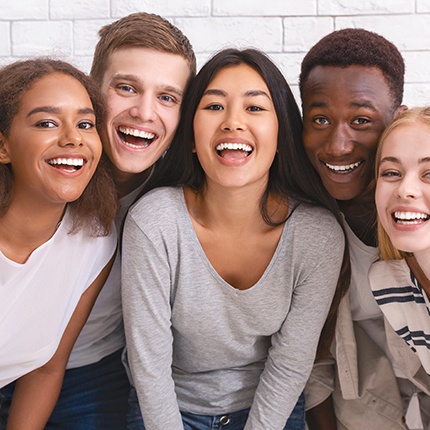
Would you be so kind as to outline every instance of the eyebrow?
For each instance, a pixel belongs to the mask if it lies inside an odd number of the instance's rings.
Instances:
[[[116,82],[122,80],[137,84],[144,86],[144,81],[136,76],[137,75],[129,74],[117,74],[112,77],[111,82]],[[163,91],[170,92],[182,97],[184,92],[178,88],[169,84],[158,84],[157,87]]]
[[[369,101],[354,101],[356,102],[352,102],[348,105],[351,107],[360,108],[364,107],[369,109],[373,111],[377,111],[374,105]],[[328,107],[328,103],[315,101],[316,102],[312,102],[309,106],[311,108],[321,108]]]
[[[27,118],[34,114],[42,112],[43,113],[48,113],[59,114],[61,111],[61,109],[57,107],[53,106],[39,106],[41,107],[37,107],[32,110],[27,114]],[[95,115],[94,109],[90,108],[81,108],[77,110],[79,114],[91,114]]]
[[[382,158],[379,163],[379,165],[386,162],[392,162],[396,164],[401,164],[400,160],[397,158],[392,156],[388,156],[383,158]],[[430,162],[430,157],[425,157],[418,160],[418,161],[420,164]]]
[[[249,97],[264,96],[270,99],[269,95],[264,91],[262,90],[249,90],[244,93],[244,97]],[[217,95],[223,97],[227,97],[228,94],[224,91],[219,89],[208,89],[204,92],[203,96],[210,95]]]

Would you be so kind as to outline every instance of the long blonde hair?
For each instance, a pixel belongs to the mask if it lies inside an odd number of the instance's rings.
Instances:
[[[376,170],[375,177],[378,181],[378,174],[381,158],[382,148],[387,137],[396,129],[402,126],[420,123],[430,126],[430,106],[426,107],[418,107],[406,110],[399,114],[384,131],[380,139],[376,154],[375,167]],[[377,222],[378,240],[381,258],[384,260],[396,260],[405,258],[409,253],[401,251],[394,247],[387,233],[383,227],[378,216]]]

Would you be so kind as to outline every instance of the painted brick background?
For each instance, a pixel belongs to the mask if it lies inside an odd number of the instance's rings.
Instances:
[[[215,51],[231,45],[240,47],[255,46],[267,52],[282,70],[297,96],[297,78],[302,57],[315,42],[331,31],[347,27],[361,27],[380,33],[398,46],[406,61],[406,81],[404,102],[409,105],[430,104],[430,0],[317,0],[0,0],[0,66],[14,60],[36,55],[49,55],[68,60],[85,71],[89,71],[98,29],[103,25],[135,11],[146,11],[162,15],[182,29],[192,42],[200,65]]]

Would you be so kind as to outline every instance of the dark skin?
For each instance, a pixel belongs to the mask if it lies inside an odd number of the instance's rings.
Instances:
[[[330,66],[316,66],[310,73],[303,86],[302,102],[304,127],[303,140],[308,157],[319,174],[326,189],[336,200],[349,226],[360,240],[367,245],[376,247],[376,212],[371,184],[374,179],[374,160],[379,138],[383,131],[393,118],[403,107],[395,108],[393,98],[382,71],[375,67],[353,65],[345,68]],[[332,396],[329,396],[326,400],[307,412],[307,423],[310,430],[337,430]]]

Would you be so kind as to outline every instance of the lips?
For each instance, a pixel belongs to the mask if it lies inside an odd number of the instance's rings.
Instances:
[[[121,140],[124,145],[133,149],[141,149],[150,146],[157,137],[155,133],[148,132],[130,127],[121,126],[117,128],[117,132]]]
[[[416,225],[424,223],[430,219],[430,215],[426,213],[421,212],[403,211],[395,211],[392,216],[396,224],[405,225]]]
[[[63,157],[59,158],[53,158],[46,161],[48,164],[55,168],[65,170],[72,171],[76,171],[81,169],[83,165],[87,162],[84,158],[78,157],[73,157],[67,158]]]
[[[331,172],[339,174],[347,174],[351,173],[357,169],[363,162],[363,160],[356,162],[348,164],[340,165],[330,164],[325,162],[321,160],[322,164],[326,166]]]
[[[252,153],[253,149],[249,144],[241,143],[220,143],[215,148],[217,152],[220,157],[229,159],[233,160],[246,158]]]

